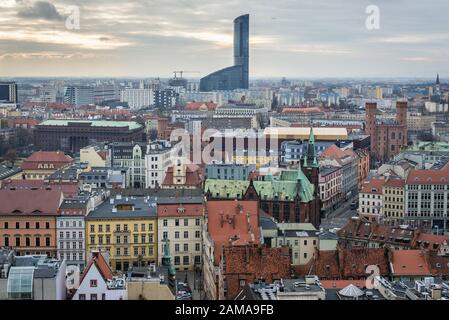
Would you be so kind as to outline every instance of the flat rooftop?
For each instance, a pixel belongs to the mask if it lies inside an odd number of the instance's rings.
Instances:
[[[86,216],[86,220],[103,219],[101,218],[110,219],[117,219],[140,218],[157,218],[156,203],[154,198],[147,197],[123,196],[121,197],[112,197],[106,200]]]
[[[282,139],[295,139],[308,140],[310,133],[310,127],[267,127],[264,131],[264,136],[276,136]],[[313,127],[313,131],[316,141],[323,140],[346,140],[348,137],[348,132],[346,128],[324,127]]]
[[[142,128],[142,126],[136,122],[130,121],[119,121],[97,120],[87,120],[67,119],[62,120],[47,120],[39,124],[38,126],[69,126],[69,123],[78,124],[88,124],[92,127],[107,127],[120,128],[127,127],[131,130]]]

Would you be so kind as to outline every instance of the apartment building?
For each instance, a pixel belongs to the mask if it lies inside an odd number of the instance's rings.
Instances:
[[[194,197],[163,197],[157,199],[158,231],[159,246],[158,259],[158,263],[161,264],[166,245],[164,240],[168,239],[170,244],[170,255],[173,260],[173,264],[176,270],[193,270],[201,267],[201,260],[203,248],[202,245],[202,233],[204,221],[204,210],[203,203],[204,199],[201,195]]]
[[[107,251],[110,258],[110,264],[113,271],[128,271],[129,267],[134,266],[145,266],[157,262],[157,221],[156,202],[148,197],[123,197],[119,194],[114,197],[111,197],[93,210],[86,216],[86,253],[96,250]]]

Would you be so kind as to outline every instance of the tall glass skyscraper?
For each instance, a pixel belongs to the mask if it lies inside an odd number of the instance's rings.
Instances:
[[[248,14],[237,17],[234,21],[234,65],[217,71],[208,75],[200,80],[200,91],[228,90],[241,89],[247,89],[249,85],[249,14]]]

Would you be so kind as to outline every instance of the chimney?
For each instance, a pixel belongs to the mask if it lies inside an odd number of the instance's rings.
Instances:
[[[440,300],[442,296],[442,290],[441,286],[433,286],[431,290],[431,298],[434,300]]]

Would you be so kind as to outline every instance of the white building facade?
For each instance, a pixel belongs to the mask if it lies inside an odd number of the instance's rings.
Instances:
[[[136,109],[149,106],[154,105],[154,97],[152,89],[143,89],[145,88],[137,89],[127,88],[122,90],[120,96],[120,102],[127,102],[129,107],[132,109]]]

